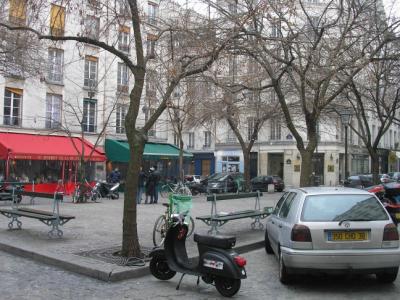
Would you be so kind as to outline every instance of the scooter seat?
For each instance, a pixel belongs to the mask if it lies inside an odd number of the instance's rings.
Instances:
[[[236,237],[234,236],[214,236],[204,235],[194,234],[194,241],[198,243],[199,244],[201,244],[218,248],[225,249],[230,249],[234,246],[235,246],[236,241]]]

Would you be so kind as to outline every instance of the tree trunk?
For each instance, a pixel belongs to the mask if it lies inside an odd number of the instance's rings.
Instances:
[[[372,175],[372,179],[374,184],[380,184],[379,175],[379,158],[378,154],[375,149],[370,149],[371,167]]]
[[[315,183],[313,182],[312,165],[312,157],[314,150],[315,149],[306,149],[300,151],[301,155],[301,160],[302,158],[301,164],[300,183],[300,187],[304,187],[311,186]]]
[[[251,186],[250,179],[250,151],[246,150],[248,149],[243,149],[244,165],[244,171],[245,189],[246,191],[250,191],[250,184]]]
[[[137,229],[137,206],[136,198],[138,186],[138,178],[140,167],[142,160],[145,143],[145,141],[140,134],[133,134],[132,137],[129,133],[128,138],[130,146],[130,160],[128,166],[125,188],[124,199],[123,228],[123,238],[121,255],[128,257],[132,256],[137,257],[141,257],[142,255],[140,247]]]

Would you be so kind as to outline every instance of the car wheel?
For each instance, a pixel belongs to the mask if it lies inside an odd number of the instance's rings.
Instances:
[[[273,250],[270,243],[268,235],[268,231],[266,229],[265,234],[265,249],[267,254],[273,254]]]
[[[397,277],[398,273],[399,267],[395,267],[397,268],[389,268],[382,272],[378,273],[376,273],[377,280],[382,283],[391,283],[395,281]]]
[[[290,284],[292,280],[292,277],[288,272],[283,260],[283,256],[281,250],[279,253],[279,279],[282,284]]]

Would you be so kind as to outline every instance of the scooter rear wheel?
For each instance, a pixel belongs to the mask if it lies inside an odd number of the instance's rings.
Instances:
[[[222,277],[216,277],[215,280],[215,286],[217,290],[222,296],[227,297],[231,297],[235,295],[239,290],[241,286],[241,280],[239,279],[228,278]]]
[[[153,276],[160,280],[168,280],[174,277],[176,273],[176,272],[171,270],[168,265],[167,261],[164,255],[156,255],[151,259],[150,264],[150,271]]]

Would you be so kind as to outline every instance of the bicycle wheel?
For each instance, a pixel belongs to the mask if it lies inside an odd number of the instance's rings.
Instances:
[[[80,193],[80,189],[78,188],[76,188],[73,193],[72,197],[72,201],[73,203],[77,203],[79,200]]]
[[[167,221],[165,215],[162,215],[158,217],[155,223],[153,230],[153,243],[155,247],[158,247],[162,245],[165,239],[167,231]]]
[[[195,223],[193,218],[190,215],[190,219],[188,223],[188,232],[187,237],[191,236],[194,231],[195,227]]]

